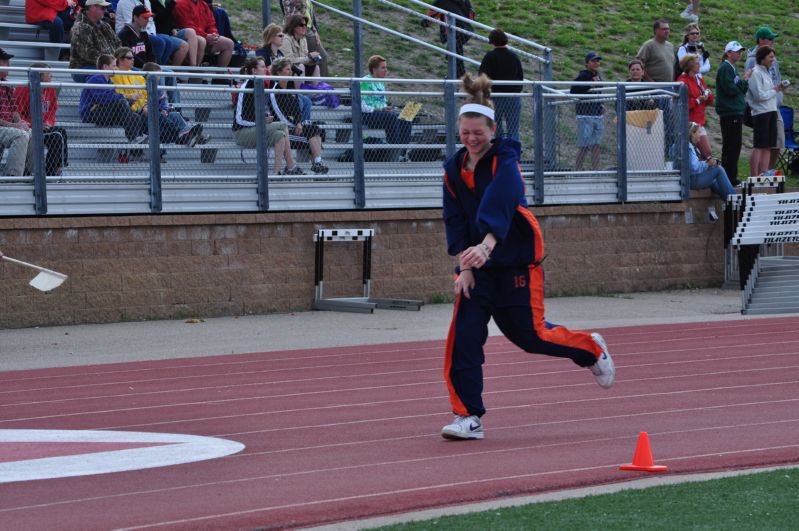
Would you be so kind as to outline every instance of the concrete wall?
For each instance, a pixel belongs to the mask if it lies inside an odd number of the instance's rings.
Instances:
[[[43,294],[26,285],[35,272],[6,262],[0,263],[0,328],[298,311],[310,309],[314,293],[314,231],[319,228],[376,228],[373,245],[372,296],[441,301],[451,297],[453,259],[447,255],[440,209],[412,211],[311,212],[289,213],[35,218],[0,219],[0,248],[5,254],[66,273],[70,278],[55,291]],[[723,280],[722,222],[709,223],[707,209],[714,204],[721,214],[721,204],[702,191],[686,202],[672,203],[534,207],[542,228],[548,256],[545,263],[548,295],[615,293],[695,286],[719,286]],[[361,243],[326,243],[325,296],[357,296],[361,294]]]

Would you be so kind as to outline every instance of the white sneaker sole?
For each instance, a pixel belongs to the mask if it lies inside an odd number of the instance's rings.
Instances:
[[[615,366],[606,344],[602,336],[597,333],[591,333],[592,337],[598,345],[602,348],[603,352],[602,356],[597,360],[597,364],[602,364],[602,370],[600,375],[593,372],[593,367],[589,367],[596,378],[597,384],[606,389],[612,387],[615,381]]]
[[[441,433],[442,437],[449,440],[480,440],[484,439],[484,432],[479,432],[465,433],[458,431],[448,430],[444,428]]]

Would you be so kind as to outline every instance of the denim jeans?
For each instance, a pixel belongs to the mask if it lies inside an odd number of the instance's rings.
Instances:
[[[731,184],[725,170],[720,165],[716,165],[698,174],[691,174],[690,188],[696,190],[708,188],[712,189],[714,193],[724,199],[729,195],[735,194],[735,190]]]
[[[507,97],[499,96],[494,98],[495,110],[495,121],[497,126],[496,137],[507,137],[519,141],[519,122],[522,106],[520,97]]]

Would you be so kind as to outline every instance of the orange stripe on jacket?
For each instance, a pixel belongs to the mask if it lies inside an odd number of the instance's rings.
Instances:
[[[452,382],[450,374],[452,366],[452,359],[454,351],[455,333],[455,329],[461,295],[456,298],[452,321],[450,327],[447,338],[445,350],[444,378],[447,386],[453,413],[464,416],[469,416],[468,410],[459,398]]]

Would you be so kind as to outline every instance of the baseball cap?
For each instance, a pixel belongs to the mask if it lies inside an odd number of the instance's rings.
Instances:
[[[601,60],[602,58],[597,52],[591,51],[585,57],[585,62],[588,62],[597,59]]]
[[[772,40],[777,38],[779,34],[773,31],[770,27],[766,26],[762,26],[756,31],[755,36],[756,41],[764,38]]]
[[[104,0],[86,0],[84,6],[87,7],[94,5],[98,5],[101,6],[106,7],[111,5],[111,3],[107,2]]]
[[[7,53],[4,49],[0,48],[0,60],[8,60],[14,57],[14,55]]]
[[[133,8],[132,15],[133,17],[138,16],[152,17],[153,13],[148,10],[144,5],[140,4]]]
[[[745,49],[738,41],[731,41],[726,44],[724,51],[725,53],[730,52],[736,52],[741,51]]]

